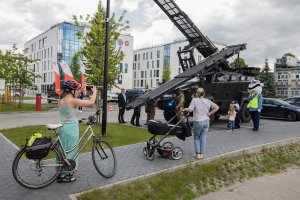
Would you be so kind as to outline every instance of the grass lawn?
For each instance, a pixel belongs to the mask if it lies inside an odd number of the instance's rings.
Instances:
[[[151,137],[151,134],[145,129],[135,127],[126,125],[117,124],[109,123],[107,126],[107,132],[106,136],[103,136],[103,139],[106,140],[114,147],[122,146],[132,144],[138,143],[145,142]],[[25,144],[25,138],[28,137],[37,132],[41,133],[44,135],[51,136],[52,138],[56,138],[54,132],[47,129],[45,125],[41,126],[28,126],[16,128],[0,130],[0,132],[4,135],[15,144],[20,147],[20,146]],[[93,129],[95,134],[100,133],[99,125],[93,125]],[[90,151],[92,146],[92,142],[90,141],[87,146],[83,151],[86,152]],[[81,124],[80,127],[80,134],[84,131],[87,125]],[[86,137],[89,135],[87,133]]]
[[[300,165],[300,145],[293,145],[286,147],[282,147],[275,149],[268,149],[256,154],[245,154],[245,155],[219,159],[210,163],[200,163],[193,166],[189,165],[185,168],[170,173],[165,172],[154,177],[135,181],[134,182],[122,185],[117,185],[108,189],[100,189],[80,195],[77,199],[82,200],[95,200],[100,199],[129,200],[159,200],[163,199],[182,200],[180,199],[188,200],[216,191],[223,187],[227,187],[239,181],[240,182],[269,173],[277,173],[282,171],[288,167],[294,165]]]
[[[16,104],[12,103],[8,103],[2,104],[0,106],[0,113],[3,112],[14,112],[31,111],[35,111],[36,109],[35,104],[23,104],[22,108],[19,108],[18,106],[18,102],[14,103]],[[42,104],[41,109],[41,111],[45,111],[53,109],[53,105],[49,104]]]

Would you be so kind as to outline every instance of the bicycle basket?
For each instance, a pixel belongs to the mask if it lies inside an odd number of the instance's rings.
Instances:
[[[37,133],[39,134],[34,134],[34,135],[28,138],[26,138],[26,147],[25,145],[26,153],[26,157],[29,159],[41,159],[47,156],[49,152],[50,148],[52,144],[52,141],[51,137],[43,136],[41,135],[43,134]]]

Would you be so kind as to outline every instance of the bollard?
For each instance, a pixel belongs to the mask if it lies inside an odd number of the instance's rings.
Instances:
[[[36,96],[36,111],[41,111],[41,94],[37,93]]]

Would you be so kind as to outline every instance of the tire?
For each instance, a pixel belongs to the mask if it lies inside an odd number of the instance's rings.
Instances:
[[[173,148],[173,144],[170,142],[167,142],[163,143],[162,147],[165,149],[172,149]]]
[[[146,155],[147,159],[151,161],[154,160],[155,155],[154,151],[155,153],[155,149],[153,147],[149,149],[147,149],[147,154]]]
[[[251,116],[247,108],[247,104],[248,103],[244,102],[242,107],[240,111],[241,122],[246,123],[250,122],[251,118]]]
[[[107,142],[102,140],[96,139],[95,141],[94,139],[94,143],[92,151],[92,158],[94,165],[96,169],[100,175],[106,178],[110,178],[114,176],[116,172],[117,163],[116,161],[116,157],[113,149],[109,143]]]
[[[297,117],[295,113],[291,111],[289,111],[285,114],[285,118],[289,121],[296,121],[297,119]]]
[[[177,147],[176,147],[172,149],[171,156],[174,160],[178,160],[182,157],[183,153],[183,150],[181,148]]]
[[[63,158],[60,152],[57,148],[50,150],[49,155],[44,158],[40,160],[30,160],[26,158],[26,151],[24,147],[17,153],[12,165],[12,172],[15,179],[18,183],[24,187],[32,189],[39,189],[47,186],[56,180],[63,166]],[[44,166],[48,164],[50,166]]]

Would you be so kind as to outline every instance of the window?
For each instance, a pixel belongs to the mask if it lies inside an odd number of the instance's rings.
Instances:
[[[160,51],[158,49],[157,54],[157,58],[160,58]]]
[[[128,73],[128,65],[129,64],[125,63],[124,73]]]
[[[141,87],[145,87],[143,85],[143,80],[141,80]]]
[[[146,54],[146,60],[148,60],[148,51]]]
[[[39,40],[39,49],[43,48],[42,47],[42,40]]]
[[[149,61],[147,61],[147,69],[149,69]]]
[[[154,61],[152,61],[152,68],[154,68]]]
[[[134,61],[137,61],[137,55],[135,53],[134,57]]]
[[[147,78],[147,71],[145,71],[145,78]]]
[[[150,78],[152,78],[152,70],[150,70]]]
[[[123,63],[120,63],[119,65],[119,69],[120,73],[123,73]]]
[[[150,59],[152,59],[152,52],[150,52]]]
[[[225,78],[225,75],[221,73],[217,74],[215,78],[215,82],[224,82]]]
[[[51,56],[52,58],[53,47],[51,45]]]
[[[140,54],[138,54],[138,61],[140,61]]]
[[[159,68],[159,60],[157,60],[157,68]]]
[[[150,84],[151,82],[151,87],[153,87],[153,82],[151,78],[150,82],[151,80]]]
[[[122,84],[122,75],[119,75],[118,80],[118,84]]]
[[[144,78],[144,71],[141,71],[141,78]]]
[[[198,55],[198,64],[200,64],[201,60],[201,55]]]
[[[156,77],[159,77],[159,70],[156,70],[156,74],[157,72]]]
[[[143,53],[143,60],[145,60],[145,53]]]
[[[134,72],[134,78],[136,78],[136,72]]]
[[[44,38],[43,38],[42,42],[42,46],[43,48],[47,46],[47,37],[46,37]]]
[[[140,63],[138,63],[138,70],[140,70]]]
[[[136,80],[134,80],[134,89],[136,86]]]

